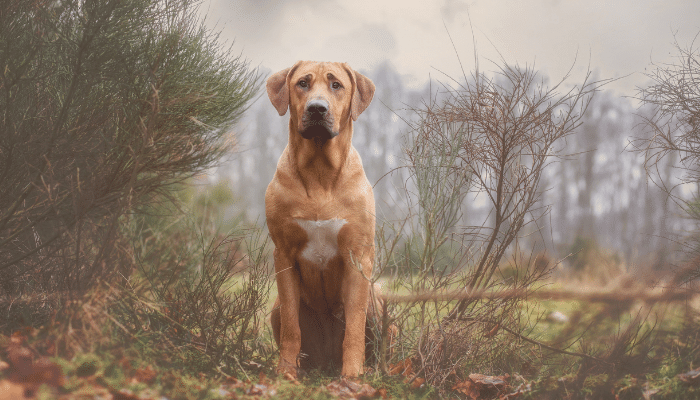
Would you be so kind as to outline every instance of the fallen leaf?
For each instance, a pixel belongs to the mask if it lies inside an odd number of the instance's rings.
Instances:
[[[425,383],[425,379],[420,377],[416,377],[411,384],[410,388],[411,387],[413,389],[417,389],[421,387]]]
[[[225,384],[226,389],[234,389],[246,387],[247,383],[242,381],[242,380],[236,378],[236,377],[231,376],[226,378],[225,383],[226,381],[226,386]]]
[[[64,378],[62,370],[58,365],[46,358],[42,358],[33,363],[31,374],[24,380],[33,387],[37,387],[42,384],[46,384],[55,387],[61,387],[64,383]]]
[[[11,335],[10,340],[11,345],[15,345],[19,346],[23,345],[26,341],[28,337],[24,332],[20,331],[16,331]]]
[[[480,391],[474,382],[469,379],[462,381],[458,381],[451,389],[456,391],[465,395],[471,399],[478,399],[480,395]]]
[[[16,400],[25,399],[25,389],[22,385],[12,382],[8,380],[0,380],[0,400]]]
[[[35,356],[33,352],[28,348],[22,345],[26,340],[26,336],[22,333],[18,331],[13,334],[11,338],[11,342],[7,347],[7,355],[9,362],[10,379],[15,382],[21,384],[25,390],[32,391],[36,390],[41,384],[46,384],[55,387],[61,387],[64,383],[64,379],[62,369],[56,364],[44,357],[34,360]]]
[[[138,368],[135,372],[134,379],[139,382],[143,383],[150,384],[154,382],[157,375],[157,373],[150,364],[144,368]]]
[[[11,365],[13,374],[16,379],[23,380],[32,373],[33,354],[29,349],[14,342],[15,335],[13,333],[13,342],[7,348],[8,358]]]
[[[412,362],[410,358],[407,358],[395,364],[389,364],[389,375],[396,375],[400,374],[404,376],[408,376],[413,375]]]
[[[498,332],[500,327],[500,323],[498,323],[490,329],[484,336],[488,338],[494,337]]]
[[[122,357],[118,362],[118,364],[125,373],[127,373],[133,369],[133,367],[130,359],[126,357]]]
[[[511,377],[507,374],[503,376],[489,376],[481,374],[472,373],[466,380],[459,382],[451,388],[465,395],[472,400],[490,399],[496,396],[503,395],[509,387],[507,381]]]
[[[46,345],[46,354],[50,355],[51,356],[56,356],[57,352],[57,348],[55,338],[50,336],[47,340]]]

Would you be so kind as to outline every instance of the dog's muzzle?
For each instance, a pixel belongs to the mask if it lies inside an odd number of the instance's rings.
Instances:
[[[333,130],[333,116],[330,112],[329,102],[322,98],[316,98],[308,101],[306,105],[304,113],[302,117],[302,129],[299,131],[303,138],[308,139],[320,138],[323,139],[331,139],[340,134]]]

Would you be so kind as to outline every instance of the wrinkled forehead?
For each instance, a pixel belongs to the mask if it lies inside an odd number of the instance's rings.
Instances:
[[[341,63],[333,62],[305,62],[300,65],[297,68],[294,72],[290,80],[291,82],[295,82],[303,77],[312,76],[314,80],[321,78],[325,80],[331,79],[335,79],[341,82],[344,86],[348,87],[351,83],[348,73]]]

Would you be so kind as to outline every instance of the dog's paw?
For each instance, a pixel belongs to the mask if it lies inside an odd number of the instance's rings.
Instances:
[[[288,373],[284,373],[283,376],[284,379],[294,383],[297,384],[299,383],[295,376],[294,377],[291,373],[287,372]]]
[[[296,381],[298,376],[298,368],[294,365],[292,363],[286,362],[283,359],[277,367],[277,374],[285,379],[292,381]]]

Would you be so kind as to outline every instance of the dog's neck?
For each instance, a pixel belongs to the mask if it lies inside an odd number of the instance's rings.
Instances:
[[[347,159],[351,149],[353,129],[352,122],[349,122],[335,138],[325,140],[315,139],[304,139],[291,122],[289,132],[290,160],[294,166],[295,171],[299,176],[302,183],[305,187],[307,194],[312,197],[314,193],[332,191],[347,163]]]

